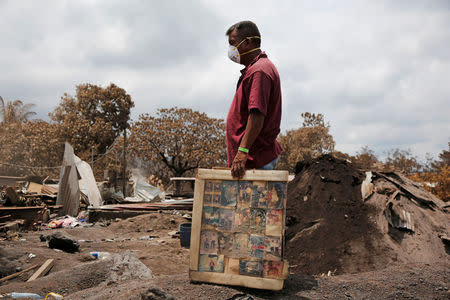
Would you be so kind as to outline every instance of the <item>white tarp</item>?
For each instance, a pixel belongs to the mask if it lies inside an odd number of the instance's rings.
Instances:
[[[79,174],[81,178],[79,181],[79,187],[82,192],[87,195],[90,206],[96,208],[100,207],[103,203],[102,198],[95,179],[91,166],[87,162],[83,161],[75,155],[75,163]]]

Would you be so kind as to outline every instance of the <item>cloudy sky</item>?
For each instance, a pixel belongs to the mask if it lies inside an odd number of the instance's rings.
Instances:
[[[232,1],[199,0],[195,1],[140,1],[136,0],[120,1],[61,1],[10,1],[0,0],[0,95],[7,99],[20,99],[27,103],[35,103],[38,117],[47,119],[47,113],[57,106],[63,93],[75,94],[75,85],[87,82],[104,86],[112,82],[127,90],[135,102],[132,118],[136,120],[141,113],[155,113],[158,108],[172,106],[189,107],[219,118],[226,118],[241,66],[227,59],[228,43],[224,33],[228,27],[238,21],[248,19],[258,24],[262,37],[262,47],[277,66],[282,80],[283,100],[282,131],[300,127],[300,114],[307,111],[325,114],[338,150],[353,154],[366,144],[382,157],[385,151],[393,148],[410,149],[421,158],[428,152],[435,156],[447,147],[450,135],[450,1],[418,1],[406,0],[384,1]]]

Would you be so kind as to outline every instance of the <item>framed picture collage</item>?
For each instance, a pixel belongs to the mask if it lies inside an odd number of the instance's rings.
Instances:
[[[285,219],[285,212],[287,197],[287,171],[273,171],[251,170],[239,181],[232,178],[229,170],[219,170],[199,169],[196,180],[194,202],[193,223],[191,237],[191,249],[190,274],[191,280],[277,290],[281,289],[287,272],[288,264],[283,259]]]

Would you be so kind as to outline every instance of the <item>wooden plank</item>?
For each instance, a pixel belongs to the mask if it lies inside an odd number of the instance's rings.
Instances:
[[[43,185],[37,183],[31,182],[30,182],[27,188],[27,193],[32,194],[41,194],[42,189]]]
[[[260,181],[288,181],[289,174],[288,171],[268,170],[247,170],[244,176],[239,180]],[[197,169],[197,179],[220,180],[238,180],[232,177],[230,170],[204,169]]]
[[[2,278],[0,278],[0,282],[3,282],[14,278],[20,276],[20,275],[36,268],[39,266],[39,263],[28,268],[16,273],[10,275]]]
[[[35,210],[41,210],[47,206],[33,206],[23,207],[19,207],[13,206],[15,207],[10,207],[4,206],[6,207],[0,207],[0,211],[12,211],[12,212],[16,211]],[[64,207],[61,205],[51,205],[46,207],[49,207],[47,208],[58,209]]]
[[[196,179],[195,183],[194,194],[194,198],[192,220],[191,236],[190,245],[190,270],[197,271],[198,269],[199,256],[200,242],[200,235],[202,218],[203,202],[204,189],[205,181],[200,179]]]
[[[289,274],[289,264],[287,260],[284,260],[283,263],[283,270],[282,272],[284,280],[285,278],[286,280]]]
[[[283,279],[274,279],[237,275],[222,273],[208,272],[204,272],[190,271],[190,275],[191,281],[196,281],[214,283],[247,287],[268,290],[273,290],[277,291],[282,289],[284,281]]]
[[[32,281],[47,274],[49,270],[53,267],[54,259],[49,259],[43,264],[42,264],[40,268],[26,281],[28,282]]]
[[[5,216],[0,216],[0,221],[3,220],[7,220],[11,218],[13,216],[11,215],[3,215]]]

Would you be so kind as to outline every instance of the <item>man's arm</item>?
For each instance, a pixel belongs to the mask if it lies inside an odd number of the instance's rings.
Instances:
[[[261,131],[264,123],[265,116],[257,109],[254,109],[250,111],[245,132],[240,144],[240,147],[248,149],[251,147]],[[248,154],[238,150],[232,164],[231,171],[233,177],[242,178],[245,173],[245,166],[247,159]]]

